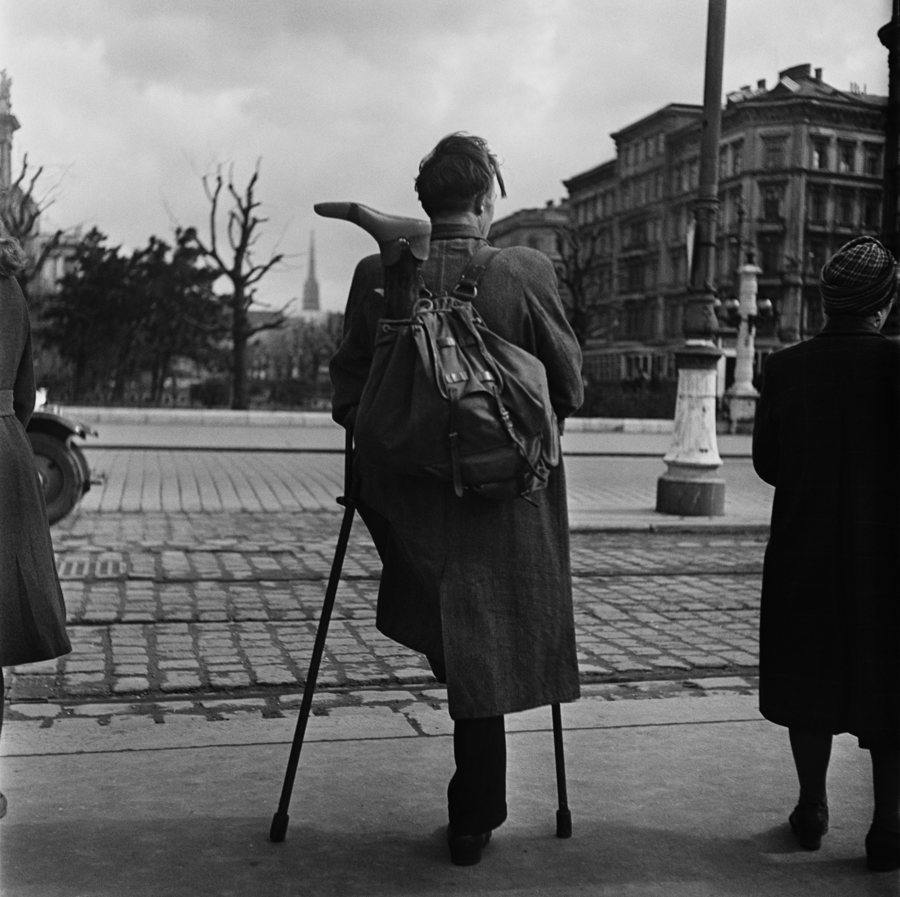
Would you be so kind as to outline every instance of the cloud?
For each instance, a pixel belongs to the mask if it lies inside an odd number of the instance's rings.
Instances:
[[[269,218],[260,251],[286,251],[291,265],[263,280],[259,296],[274,305],[302,292],[310,230],[315,229],[323,302],[340,309],[356,258],[376,247],[358,228],[314,217],[314,201],[353,198],[400,214],[421,215],[412,187],[419,160],[443,134],[460,129],[484,135],[501,157],[511,197],[497,211],[501,215],[563,195],[562,180],[613,157],[610,133],[669,102],[701,102],[707,0],[262,0],[6,0],[0,7],[0,63],[13,76],[13,108],[23,126],[16,136],[16,157],[24,151],[60,182],[53,223],[96,225],[115,242],[142,246],[152,233],[167,238],[174,222],[204,226],[207,212],[199,177],[219,163],[234,162],[237,181],[245,183],[260,158],[262,214]],[[729,3],[724,86],[728,91],[803,61],[824,68],[826,80],[845,89],[852,80],[885,93],[886,53],[874,34],[889,17],[889,2],[860,4],[850,17],[845,4],[818,0],[757,0]]]

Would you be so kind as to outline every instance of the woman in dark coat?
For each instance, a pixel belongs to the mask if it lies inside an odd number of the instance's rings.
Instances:
[[[880,333],[898,288],[895,259],[874,238],[862,237],[848,243],[822,269],[821,292],[828,323],[815,338],[775,353],[768,359],[753,437],[753,465],[762,479],[776,487],[763,579],[760,646],[760,710],[767,719],[788,728],[800,784],[800,800],[789,820],[803,848],[818,849],[829,822],[825,782],[833,733],[852,732],[872,754],[875,816],[865,843],[870,869],[896,869],[900,864],[900,346]]]
[[[534,500],[493,501],[467,494],[457,498],[452,485],[373,469],[360,458],[362,512],[384,563],[378,602],[377,625],[384,634],[427,656],[438,679],[447,683],[450,715],[455,720],[454,749],[457,769],[448,789],[450,858],[461,865],[477,862],[491,832],[506,819],[504,714],[579,697],[579,685],[574,634],[565,479],[562,463],[552,473],[547,488],[529,497]],[[535,249],[511,248],[499,251],[486,270],[473,304],[491,330],[537,356],[546,366],[553,408],[561,422],[580,406],[583,396],[580,349],[563,311],[551,262]],[[485,244],[493,214],[495,179],[504,190],[497,162],[482,139],[456,133],[444,139],[422,162],[415,189],[432,225],[430,255],[423,268],[424,282],[433,293],[452,290],[476,249]],[[377,321],[383,312],[382,269],[378,255],[359,263],[350,289],[343,341],[331,363],[335,421],[351,424],[371,365]]]
[[[0,224],[0,695],[3,691],[2,667],[48,660],[66,654],[71,650],[65,629],[65,611],[62,592],[58,581],[42,489],[25,429],[34,407],[35,393],[29,318],[23,295],[14,276],[24,260],[17,242],[5,234]],[[0,817],[6,812],[6,800],[0,794]],[[0,728],[4,703],[0,700]]]

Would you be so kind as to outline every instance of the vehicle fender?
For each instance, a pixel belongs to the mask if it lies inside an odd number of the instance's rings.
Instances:
[[[37,411],[32,414],[27,427],[27,432],[43,433],[66,443],[73,436],[85,438],[91,431],[83,425],[77,424],[66,418],[56,413],[44,411]]]

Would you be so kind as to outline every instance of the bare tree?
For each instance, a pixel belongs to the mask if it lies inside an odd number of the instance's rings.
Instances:
[[[7,189],[0,191],[0,216],[8,232],[19,241],[26,253],[28,260],[26,268],[17,275],[18,281],[27,298],[30,285],[39,274],[44,264],[61,242],[63,231],[59,229],[44,240],[38,240],[40,215],[54,203],[49,192],[38,193],[38,182],[44,170],[42,165],[29,173],[28,155],[24,153],[20,172]]]
[[[226,177],[220,164],[214,176],[204,175],[201,180],[209,205],[209,241],[201,240],[195,228],[186,229],[185,233],[217,274],[230,282],[230,292],[221,298],[231,317],[232,363],[232,409],[248,408],[247,371],[247,344],[250,337],[263,330],[278,329],[284,325],[286,305],[261,322],[252,325],[249,312],[254,299],[256,284],[285,257],[280,253],[273,253],[265,262],[257,263],[252,253],[260,235],[258,228],[268,220],[257,216],[256,211],[261,204],[255,197],[261,162],[257,161],[253,174],[242,193],[235,187],[233,165],[229,166]],[[225,198],[230,198],[231,206],[225,213],[221,207]],[[220,235],[220,228],[224,228],[224,241]],[[224,213],[224,226],[219,220]]]
[[[568,318],[582,349],[588,338],[595,335],[597,310],[601,299],[599,268],[602,254],[601,225],[595,223],[579,227],[571,225],[555,227],[555,237],[558,259],[556,263],[557,275],[567,294],[566,301]]]

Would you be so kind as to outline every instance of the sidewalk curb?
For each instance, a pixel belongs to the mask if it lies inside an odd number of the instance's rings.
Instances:
[[[298,427],[338,428],[328,412],[253,410],[239,411],[224,409],[125,408],[82,406],[51,406],[66,418],[89,424],[173,425],[196,426]],[[566,431],[572,432],[643,434],[668,434],[673,432],[674,421],[666,419],[598,418],[574,417],[566,420]]]
[[[662,534],[671,533],[714,533],[724,535],[768,535],[770,530],[769,522],[749,521],[744,523],[726,520],[720,521],[716,518],[701,518],[694,520],[680,518],[673,521],[651,521],[638,523],[626,522],[619,523],[610,521],[570,521],[569,532],[583,534],[596,533],[614,533],[618,534],[637,533]]]

